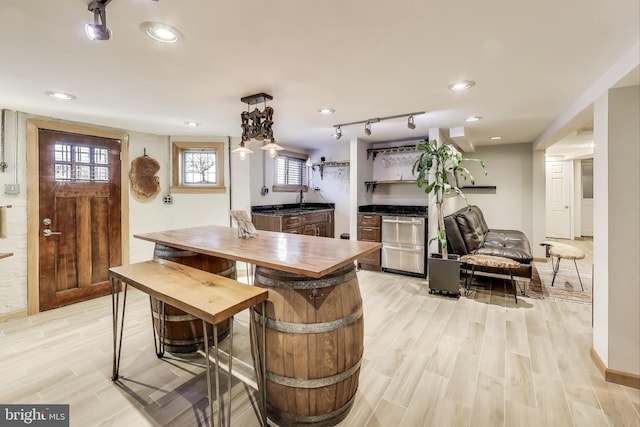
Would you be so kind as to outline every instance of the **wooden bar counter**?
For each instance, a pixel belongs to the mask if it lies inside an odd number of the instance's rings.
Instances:
[[[336,239],[263,231],[259,231],[258,237],[243,239],[238,238],[237,229],[223,226],[203,226],[134,235],[134,237],[168,246],[226,259],[250,263],[255,265],[317,278],[321,277],[353,261],[359,256],[367,254],[381,248],[381,243],[376,243]]]
[[[267,415],[280,426],[333,426],[345,418],[352,406],[357,388],[363,351],[364,331],[362,303],[354,260],[382,248],[380,243],[337,239],[264,231],[252,238],[238,238],[238,229],[219,226],[203,226],[135,235],[134,237],[153,242],[162,246],[195,253],[215,259],[245,262],[256,265],[254,285],[270,290],[265,310],[257,309],[252,314],[257,322],[266,326],[266,335],[255,334],[254,362],[257,367],[266,366],[265,372],[257,369],[258,381],[265,384]],[[264,366],[260,358],[267,358]]]

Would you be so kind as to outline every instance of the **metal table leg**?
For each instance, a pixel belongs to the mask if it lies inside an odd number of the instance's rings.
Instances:
[[[233,328],[234,318],[232,315],[229,319],[229,333],[230,341],[229,358],[228,365],[229,363],[228,374],[228,401],[227,420],[226,424],[230,427],[231,425],[231,402],[232,376],[232,372],[233,350]]]
[[[209,407],[210,423],[213,427],[213,405],[211,393],[211,374],[209,354],[209,345],[207,329],[207,323],[203,320],[202,320],[205,349],[206,372],[207,382],[207,392]]]
[[[511,268],[508,268],[509,272],[511,281],[512,288],[516,304],[518,303],[517,297],[516,286],[515,282],[514,281]]]
[[[163,358],[165,349],[164,338],[166,334],[166,320],[165,303],[157,299],[158,307],[157,313],[158,317],[159,330],[156,334],[156,330],[153,317],[153,298],[149,296],[152,318],[152,327],[154,338],[154,346],[156,354],[158,358]]]
[[[583,283],[582,282],[579,272],[576,259],[574,259],[574,264],[576,268],[576,270],[581,286],[582,291],[584,291]]]
[[[466,295],[469,295],[470,291],[470,287],[472,283],[475,270],[475,264],[472,264],[472,267],[470,279],[468,276],[468,269],[467,272],[467,276],[465,277]],[[467,279],[468,278],[469,278],[469,282],[468,284],[466,283]]]
[[[250,336],[253,348],[254,368],[256,376],[256,382],[258,390],[259,408],[262,426],[265,427],[269,425],[267,419],[266,392],[266,322],[264,321],[266,313],[266,304],[263,300],[262,305],[262,322],[258,321],[259,313],[253,308],[251,309],[250,330]],[[258,344],[258,324],[262,323],[262,339],[263,346],[261,354]]]
[[[219,351],[218,334],[218,330],[217,325],[214,324],[213,327],[214,338],[215,354],[215,375],[216,391],[217,407],[218,411],[217,415],[218,421],[218,426],[222,427],[222,403],[220,393],[219,363]]]
[[[120,334],[118,338],[119,295],[119,288],[122,283],[111,276],[112,315],[113,325],[113,360],[112,381],[117,381],[119,378],[119,368],[121,353],[125,311],[126,307],[126,301],[128,285],[124,282],[123,303],[122,314],[120,326]]]
[[[551,286],[554,286],[555,279],[559,270],[560,257],[557,257],[557,261],[553,269],[553,273],[554,272],[552,281]],[[553,262],[553,257],[552,259],[552,264]]]

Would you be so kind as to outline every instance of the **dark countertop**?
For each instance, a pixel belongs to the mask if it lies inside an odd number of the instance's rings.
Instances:
[[[413,205],[364,205],[358,207],[358,214],[368,214],[386,216],[422,217],[427,218],[428,216],[428,210],[427,206]]]
[[[252,206],[252,214],[256,214],[270,216],[286,216],[303,214],[320,212],[331,211],[335,209],[335,204],[331,203],[296,203],[292,204],[266,205],[256,206]]]

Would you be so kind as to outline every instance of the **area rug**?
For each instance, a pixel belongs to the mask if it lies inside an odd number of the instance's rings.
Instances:
[[[572,260],[561,260],[559,272],[552,287],[551,284],[553,277],[553,266],[550,260],[543,262],[534,261],[531,281],[527,287],[528,295],[535,298],[590,304],[592,303],[592,271],[591,266],[578,264],[578,268],[584,289],[584,292],[581,288],[576,268]]]

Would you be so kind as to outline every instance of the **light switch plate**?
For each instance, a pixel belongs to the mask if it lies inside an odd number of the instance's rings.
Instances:
[[[5,184],[5,194],[19,194],[20,192],[20,184]]]

